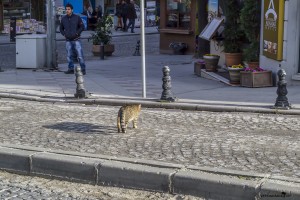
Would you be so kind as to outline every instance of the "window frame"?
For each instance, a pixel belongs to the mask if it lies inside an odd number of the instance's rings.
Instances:
[[[192,25],[191,18],[192,11],[191,7],[192,5],[192,1],[190,0],[176,0],[179,2],[175,2],[175,0],[167,0],[164,14],[165,12],[165,29],[174,29],[179,31],[180,33],[180,30],[183,30],[183,33],[187,32],[187,30],[190,30]],[[178,8],[174,9],[169,9],[169,2],[172,1],[175,3],[177,3],[176,7]],[[181,5],[179,4],[189,3],[189,6],[182,7],[180,8]],[[184,12],[180,11],[180,9],[184,9],[186,11]],[[174,20],[170,20],[171,18],[176,19]],[[173,17],[169,17],[172,16],[173,14]]]

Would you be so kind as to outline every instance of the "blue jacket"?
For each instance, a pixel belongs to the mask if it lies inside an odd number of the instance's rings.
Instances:
[[[81,32],[84,30],[84,25],[81,18],[77,15],[73,14],[70,16],[66,15],[62,17],[61,23],[60,26],[60,31],[63,36],[65,36],[66,40],[69,41],[74,41],[79,39],[80,37]]]

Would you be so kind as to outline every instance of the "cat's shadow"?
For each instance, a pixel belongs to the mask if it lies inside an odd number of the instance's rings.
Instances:
[[[107,126],[97,125],[89,123],[83,123],[67,122],[64,122],[55,124],[50,125],[46,125],[42,127],[49,129],[54,129],[63,131],[68,132],[73,132],[85,134],[96,134],[111,135],[117,133],[117,128],[114,126]]]

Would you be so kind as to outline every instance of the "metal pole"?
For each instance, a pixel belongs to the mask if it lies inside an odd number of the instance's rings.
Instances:
[[[52,42],[53,38],[52,31],[52,25],[51,27],[52,21],[52,8],[51,10],[52,4],[51,6],[52,0],[47,0],[46,10],[47,12],[47,41],[46,39],[47,47],[47,68],[51,68],[52,66],[52,51],[53,53]]]
[[[56,38],[56,11],[55,0],[52,0],[52,27],[51,25],[52,29],[52,50],[53,48],[52,55],[52,67],[56,69],[58,68],[57,59],[57,55]]]
[[[145,7],[144,8],[145,2],[145,0],[141,0],[140,3],[141,8],[140,6],[141,16],[141,22],[140,26],[141,30],[141,55],[142,73],[142,80],[143,90],[142,92],[143,98],[146,98],[146,72],[145,55],[145,11],[144,13]]]

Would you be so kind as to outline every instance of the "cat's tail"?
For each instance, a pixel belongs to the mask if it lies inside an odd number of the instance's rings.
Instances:
[[[122,113],[121,108],[118,113],[117,122],[117,127],[119,134],[121,131],[121,115]]]

